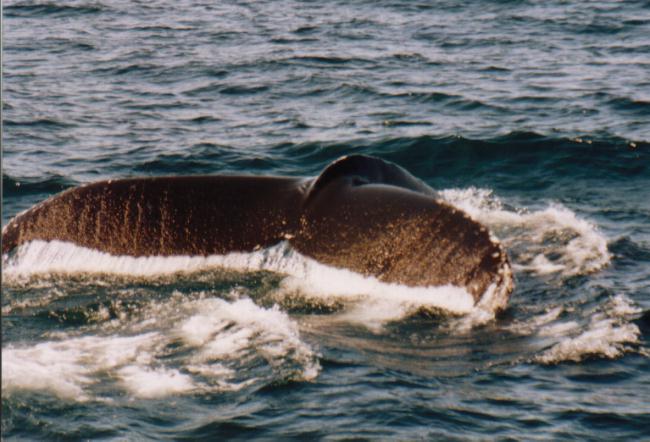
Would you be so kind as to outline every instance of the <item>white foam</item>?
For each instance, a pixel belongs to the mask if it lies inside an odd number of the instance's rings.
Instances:
[[[578,362],[587,357],[593,355],[602,357],[615,358],[623,354],[632,344],[639,344],[640,330],[636,325],[630,322],[630,316],[640,312],[640,309],[635,307],[630,299],[621,294],[612,298],[601,308],[593,313],[586,329],[581,328],[577,322],[569,321],[546,325],[539,330],[538,334],[542,336],[561,338],[561,340],[537,357],[537,361],[546,364],[551,364],[566,361]]]
[[[574,333],[580,329],[580,324],[576,321],[570,320],[572,321],[567,321],[546,325],[537,330],[537,335],[544,337],[563,337],[568,335]]]
[[[524,321],[517,321],[506,328],[511,332],[525,336],[539,336],[547,347],[550,340],[551,346],[535,357],[535,361],[545,364],[552,364],[567,361],[577,362],[589,356],[596,356],[614,358],[629,350],[637,351],[641,353],[645,350],[631,347],[639,344],[640,332],[637,326],[632,323],[633,318],[642,311],[629,298],[623,295],[618,295],[608,299],[605,303],[585,312],[590,315],[586,325],[574,315],[578,309],[572,307],[562,306],[549,307],[545,312],[531,317]],[[583,312],[582,307],[579,311]]]
[[[197,350],[192,357],[192,363],[201,364],[240,359],[252,349],[271,363],[283,359],[290,353],[301,360],[308,360],[313,354],[310,348],[301,342],[296,324],[276,306],[269,309],[260,308],[249,299],[245,298],[232,303],[219,299],[208,299],[196,301],[192,308],[198,312],[185,320],[176,328],[175,333],[189,346],[195,347]],[[236,318],[236,326],[233,326],[233,318]]]
[[[235,390],[258,381],[245,364],[252,359],[265,360],[267,376],[277,380],[293,379],[312,380],[318,375],[320,368],[317,356],[300,338],[297,325],[284,313],[275,308],[267,309],[257,306],[249,299],[238,299],[231,302],[215,298],[202,298],[190,300],[180,294],[163,303],[152,302],[136,315],[95,327],[93,334],[77,337],[61,332],[51,336],[52,340],[28,346],[10,345],[2,349],[2,393],[10,394],[19,390],[48,392],[66,400],[81,401],[97,399],[96,386],[103,383],[112,383],[132,397],[148,399],[195,392]],[[158,319],[152,324],[150,320],[152,316]],[[154,327],[155,331],[141,331]],[[258,361],[254,367],[260,370]],[[229,364],[238,369],[228,368]]]
[[[397,289],[390,287],[380,288],[368,296],[339,295],[337,299],[344,299],[348,304],[347,309],[340,315],[339,319],[364,325],[375,331],[380,331],[386,323],[399,320],[412,315],[423,309],[433,311],[441,309],[454,314],[467,314],[475,310],[473,297],[464,289],[450,285],[437,287]]]
[[[539,275],[558,273],[567,276],[586,274],[599,270],[610,262],[610,255],[607,249],[607,240],[593,224],[577,216],[574,212],[559,204],[550,204],[546,208],[531,211],[506,207],[498,197],[494,196],[491,190],[470,187],[466,189],[450,189],[439,192],[440,197],[468,213],[474,219],[488,226],[500,236],[505,246],[509,249],[515,270],[531,272]]]
[[[376,320],[388,320],[397,319],[419,307],[444,310],[454,314],[466,314],[474,310],[474,299],[465,289],[452,286],[432,287],[408,287],[403,285],[384,283],[373,277],[367,277],[348,270],[330,267],[297,253],[286,241],[270,248],[248,253],[232,253],[225,255],[198,256],[146,257],[116,256],[58,241],[47,242],[34,241],[20,246],[12,255],[4,257],[4,276],[10,281],[36,274],[53,273],[109,273],[123,275],[150,277],[181,272],[192,272],[214,268],[226,268],[244,271],[271,271],[290,276],[283,280],[281,289],[288,293],[299,291],[307,296],[323,299],[341,298],[350,301],[372,298],[372,302],[366,305],[367,313],[373,304]],[[488,311],[503,307],[507,301],[507,290],[502,286],[499,300],[484,304],[483,308]]]
[[[527,336],[538,332],[541,327],[551,323],[557,319],[564,311],[563,307],[559,306],[547,309],[544,313],[530,318],[524,322],[517,321],[507,327],[508,330],[514,333]]]
[[[133,337],[113,337],[107,338],[91,336],[39,343],[33,346],[23,347],[9,346],[2,349],[2,390],[9,394],[16,390],[46,391],[65,399],[81,401],[86,401],[89,397],[85,388],[98,381],[97,375],[125,364],[147,359],[150,354],[150,347],[157,339],[156,333],[150,333]]]
[[[178,370],[174,369],[144,367],[136,365],[130,365],[120,369],[117,373],[127,390],[131,392],[134,396],[142,398],[158,398],[168,396],[174,394],[180,394],[190,392],[198,388],[192,380],[191,376],[180,373]]]
[[[448,323],[448,327],[456,332],[466,332],[476,327],[484,325],[488,323],[494,319],[496,311],[504,309],[506,307],[512,283],[512,272],[509,266],[504,267],[504,277],[505,283],[499,286],[495,284],[491,284],[473,310],[466,315],[459,318],[455,318]]]

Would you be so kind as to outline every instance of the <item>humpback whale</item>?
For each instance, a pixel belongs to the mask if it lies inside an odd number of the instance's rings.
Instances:
[[[259,250],[287,240],[297,252],[330,266],[345,269],[389,283],[396,283],[414,287],[452,285],[465,288],[477,303],[486,292],[497,289],[507,298],[514,287],[507,254],[486,228],[463,212],[438,199],[434,190],[399,166],[375,157],[351,154],[329,164],[316,178],[240,176],[219,175],[213,176],[151,177],[106,180],[69,189],[42,202],[12,219],[2,231],[2,254],[6,255],[19,246],[34,240],[50,241],[57,240],[115,255],[125,255],[137,257],[183,255],[205,256]]]

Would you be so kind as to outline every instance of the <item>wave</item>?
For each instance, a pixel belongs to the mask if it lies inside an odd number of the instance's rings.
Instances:
[[[45,194],[48,195],[60,192],[79,183],[59,175],[55,175],[39,178],[30,177],[28,178],[18,178],[3,174],[2,178],[3,196],[8,197]]]
[[[593,313],[589,319],[588,325],[584,327],[574,321],[566,321],[545,325],[537,331],[540,336],[560,337],[562,339],[534,359],[543,364],[555,364],[567,361],[578,362],[589,357],[598,357],[615,358],[621,356],[624,352],[634,350],[634,346],[639,346],[641,333],[639,327],[632,322],[632,318],[642,311],[634,305],[630,299],[623,295],[618,295],[610,299]]]
[[[79,15],[103,13],[107,8],[103,5],[99,3],[94,3],[71,5],[60,4],[48,2],[44,3],[31,3],[24,2],[20,3],[10,4],[4,6],[4,15],[7,17],[39,17],[50,16],[65,17]]]
[[[249,299],[232,292],[230,300],[207,297],[205,293],[192,299],[177,291],[168,301],[151,302],[136,311],[119,315],[117,319],[107,321],[85,336],[75,336],[73,332],[61,332],[53,339],[33,345],[10,344],[2,349],[2,394],[11,395],[19,391],[47,391],[65,400],[76,401],[102,400],[102,392],[111,385],[131,398],[160,398],[172,395],[200,393],[220,393],[238,390],[253,385],[296,380],[312,380],[318,375],[320,368],[317,355],[300,337],[296,323],[276,307],[267,309],[256,305]]]
[[[76,125],[69,123],[60,120],[49,118],[38,118],[36,119],[19,121],[17,120],[4,119],[3,124],[8,127],[33,127],[36,129],[62,129],[74,127]]]
[[[459,136],[425,136],[371,140],[361,139],[342,142],[285,143],[261,147],[252,154],[250,149],[243,150],[230,146],[206,142],[193,143],[187,150],[162,153],[155,151],[125,164],[121,175],[130,175],[135,171],[150,174],[250,173],[266,173],[301,176],[316,175],[330,162],[343,155],[353,153],[373,155],[395,162],[435,187],[448,187],[462,185],[468,181],[498,189],[510,189],[514,186],[521,191],[547,189],[559,183],[572,183],[578,179],[616,180],[644,179],[650,175],[650,143],[608,136],[596,137],[550,137],[532,132],[514,132],[507,135],[486,139],[475,139]],[[4,197],[23,196],[24,192],[53,194],[78,183],[56,175],[39,179],[3,174]],[[88,169],[79,172],[106,179],[115,178],[118,172],[114,166],[104,171],[98,171],[96,162],[88,161]],[[386,118],[385,125],[427,125],[427,120],[406,120]],[[202,117],[198,122],[203,123],[207,120]]]
[[[645,100],[640,98],[624,97],[618,97],[610,99],[609,103],[614,107],[622,111],[627,111],[635,113],[641,116],[646,116],[650,115],[650,100]]]
[[[634,322],[643,322],[643,317],[637,319],[642,310],[627,296],[619,294],[608,297],[605,301],[591,308],[584,306],[577,308],[565,305],[549,306],[541,313],[521,321],[515,321],[505,329],[519,336],[535,336],[544,345],[531,360],[544,365],[549,365],[567,362],[578,362],[590,358],[617,358],[628,352],[647,354],[641,343],[642,329]]]
[[[566,277],[588,274],[598,271],[610,263],[611,257],[607,245],[607,238],[591,223],[577,216],[573,211],[559,204],[551,204],[540,210],[517,209],[506,205],[488,189],[472,188],[465,189],[448,189],[438,193],[442,198],[466,212],[474,219],[486,225],[501,238],[502,242],[511,255],[513,267],[516,271],[531,272],[538,275],[542,275],[558,273]]]
[[[474,181],[482,179],[493,184],[499,181],[501,176],[510,174],[514,177],[527,177],[526,181],[518,180],[515,185],[520,186],[525,190],[530,180],[537,189],[543,180],[571,180],[590,177],[602,179],[605,173],[610,179],[644,177],[650,175],[650,161],[650,142],[623,138],[606,134],[566,136],[550,136],[534,132],[512,132],[505,135],[484,139],[466,137],[458,135],[401,137],[397,138],[347,140],[343,143],[285,143],[273,146],[272,151],[295,163],[304,175],[306,165],[316,172],[338,156],[353,152],[378,156],[398,164],[424,180],[444,184],[470,180]]]

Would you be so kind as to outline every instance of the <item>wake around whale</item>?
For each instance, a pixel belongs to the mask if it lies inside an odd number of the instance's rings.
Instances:
[[[133,178],[96,182],[67,190],[46,200],[17,216],[6,225],[2,233],[2,252],[5,257],[20,246],[33,241],[60,241],[118,256],[146,257],[161,256],[204,256],[256,251],[286,241],[298,252],[325,265],[348,270],[384,282],[416,287],[452,285],[466,289],[477,304],[486,293],[500,292],[502,309],[513,288],[513,281],[507,254],[486,228],[458,209],[438,199],[432,189],[397,165],[370,156],[352,155],[341,158],[328,165],[317,178],[238,176],[201,176]]]

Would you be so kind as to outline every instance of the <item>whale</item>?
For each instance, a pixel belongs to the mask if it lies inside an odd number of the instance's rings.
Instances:
[[[487,228],[459,209],[441,200],[435,190],[394,163],[366,155],[347,155],[328,164],[317,177],[257,176],[227,175],[141,177],[105,180],[71,188],[47,199],[13,218],[2,230],[2,255],[6,256],[22,245],[34,241],[61,241],[118,256],[148,257],[155,256],[204,256],[256,251],[286,241],[299,253],[326,265],[347,270],[385,282],[417,287],[453,285],[464,288],[479,303],[484,294],[497,289],[506,300],[514,286],[507,253]]]

